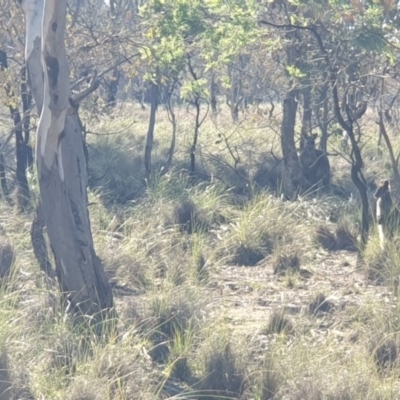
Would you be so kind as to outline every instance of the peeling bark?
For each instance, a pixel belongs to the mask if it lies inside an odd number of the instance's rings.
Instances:
[[[42,27],[42,21],[44,0],[23,0],[21,5],[25,15],[26,35],[25,58],[27,70],[27,78],[39,115],[41,111],[43,102],[43,71],[41,65],[41,49]]]
[[[42,63],[41,62],[41,49],[42,27],[43,8],[44,4],[43,0],[23,0],[21,5],[25,15],[26,34],[25,49],[26,76],[28,85],[35,103],[38,115],[40,116],[43,104],[43,91],[44,87]],[[31,240],[34,253],[41,269],[51,278],[54,274],[49,258],[47,246],[44,237],[44,230],[45,224],[40,202],[36,209],[36,214],[32,222],[31,229]]]

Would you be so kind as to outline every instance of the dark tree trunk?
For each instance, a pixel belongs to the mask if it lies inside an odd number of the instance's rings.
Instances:
[[[9,199],[9,193],[10,195],[9,189],[7,183],[5,170],[5,166],[3,153],[0,153],[0,182],[4,196],[7,198],[5,199]]]
[[[328,106],[329,104],[328,93],[329,85],[329,81],[326,81],[322,89],[318,104],[317,105],[317,109],[315,114],[317,117],[319,127],[321,131],[321,138],[319,146],[322,151],[327,152],[328,132],[328,128],[329,120],[328,122],[329,110]],[[319,110],[322,104],[322,116],[320,116]]]
[[[28,155],[27,146],[24,139],[23,134],[23,126],[21,123],[21,117],[18,109],[10,107],[10,111],[14,122],[14,126],[18,126],[15,132],[16,144],[16,173],[18,189],[17,193],[18,205],[20,211],[24,211],[29,207],[30,199],[30,194],[29,187],[27,179],[26,171],[28,164]]]
[[[299,189],[306,187],[300,165],[294,139],[296,118],[298,103],[297,99],[299,94],[299,90],[290,90],[287,94],[283,102],[283,113],[281,129],[281,147],[284,160],[283,183],[283,188],[285,195],[291,198],[295,196]]]
[[[195,128],[192,146],[191,145],[190,158],[190,170],[194,175],[196,168],[196,151],[197,145],[200,126],[201,125],[200,118],[200,102],[199,98],[196,98],[194,102],[195,109],[196,111]]]
[[[170,147],[168,151],[168,158],[166,164],[165,171],[169,170],[172,164],[174,152],[175,152],[176,136],[176,132],[177,126],[176,121],[176,117],[173,104],[171,100],[171,96],[169,96],[166,105],[168,116],[172,126],[172,134]]]
[[[116,67],[113,71],[112,77],[109,82],[106,83],[107,87],[107,105],[110,109],[116,106],[117,98],[118,86],[119,88],[120,73],[119,71]]]
[[[312,124],[311,123],[312,114],[311,101],[311,87],[309,82],[306,83],[307,86],[302,90],[303,104],[303,111],[301,131],[300,146],[301,150],[303,147],[304,141],[304,137],[305,137],[310,133]]]
[[[49,257],[46,243],[43,231],[45,226],[45,222],[42,207],[40,201],[37,206],[36,213],[33,221],[31,227],[31,240],[35,256],[38,261],[41,270],[45,273],[47,277],[54,278],[55,274],[50,261]]]
[[[397,191],[400,187],[400,175],[398,167],[398,160],[396,160],[394,153],[393,148],[388,135],[386,129],[384,122],[383,113],[381,109],[378,110],[379,122],[378,121],[379,129],[379,134],[384,138],[387,149],[388,149],[389,157],[392,168],[395,184]]]
[[[230,92],[227,99],[227,103],[230,108],[231,116],[234,123],[238,122],[239,107],[243,99],[242,92],[242,77],[241,70],[243,62],[240,56],[237,61],[237,65],[231,65],[228,70],[231,83]]]
[[[348,109],[348,102],[344,105],[347,110],[347,115],[349,116],[349,120],[345,121],[341,113],[337,84],[337,73],[331,68],[331,79],[333,99],[334,109],[335,115],[342,128],[347,132],[352,148],[352,155],[351,176],[352,180],[358,191],[361,199],[362,207],[361,234],[361,243],[363,247],[366,245],[368,239],[369,229],[369,204],[367,192],[367,185],[364,177],[362,171],[364,165],[360,148],[355,137],[354,131],[353,122],[350,118],[350,112]]]
[[[16,146],[16,164],[17,192],[18,206],[20,211],[24,211],[28,208],[30,201],[30,192],[26,174],[28,165],[29,155],[29,120],[26,119],[22,121],[19,109],[13,105],[12,98],[14,94],[12,87],[8,84],[6,87],[6,91],[10,99],[10,103],[9,107],[11,118],[12,118],[15,130]],[[21,94],[24,113],[28,111],[30,106],[31,98],[27,90],[25,78],[25,68],[23,68],[21,74],[22,81],[21,88]],[[7,52],[1,51],[0,58],[0,69],[4,70],[8,68]],[[32,153],[30,150],[30,154],[32,158]]]
[[[151,92],[151,96],[150,113],[149,124],[146,139],[146,144],[145,148],[144,161],[146,173],[147,178],[149,179],[151,175],[152,166],[152,162],[151,158],[154,138],[154,132],[156,116],[157,106],[158,108],[158,86],[152,81],[150,90]]]
[[[216,90],[215,75],[213,71],[211,78],[210,89],[210,102],[212,114],[214,116],[216,115],[218,111],[216,94]]]

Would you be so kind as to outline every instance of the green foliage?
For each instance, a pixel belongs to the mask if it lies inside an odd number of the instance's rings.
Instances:
[[[289,64],[286,68],[287,71],[290,76],[296,78],[305,78],[306,76],[306,74],[301,72],[301,70],[295,66],[290,66]]]
[[[211,69],[228,64],[250,44],[258,37],[258,29],[256,17],[257,5],[256,1],[241,2],[237,0],[233,1],[211,0],[206,1],[194,0],[167,0],[163,1],[153,0],[146,3],[141,9],[141,16],[145,22],[146,30],[146,36],[149,41],[149,50],[141,50],[142,57],[152,70],[156,70],[162,75],[169,77],[179,75],[184,77],[182,94],[184,98],[189,98],[191,93],[206,96],[207,81],[203,78],[194,79],[190,74],[184,74],[188,57],[196,57],[197,63],[203,65],[200,69],[206,72]]]

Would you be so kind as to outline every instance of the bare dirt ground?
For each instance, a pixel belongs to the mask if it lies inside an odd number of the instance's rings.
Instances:
[[[255,338],[262,335],[262,330],[266,328],[269,316],[275,311],[281,311],[291,320],[313,315],[310,306],[320,292],[325,295],[327,307],[325,311],[318,311],[318,329],[311,329],[312,335],[335,335],[339,337],[345,337],[352,334],[351,329],[345,322],[344,314],[346,309],[359,306],[369,299],[381,300],[388,304],[394,300],[393,293],[385,286],[378,286],[367,282],[364,270],[357,267],[357,254],[353,252],[342,251],[329,253],[321,250],[316,256],[312,264],[300,266],[306,272],[298,276],[291,288],[287,282],[287,278],[274,275],[272,267],[264,260],[262,264],[252,267],[225,267],[219,271],[219,289],[222,295],[221,305],[233,331],[237,334]]]

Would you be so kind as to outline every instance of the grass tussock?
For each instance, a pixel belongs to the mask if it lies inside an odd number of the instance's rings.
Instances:
[[[280,333],[288,334],[293,332],[293,325],[290,320],[286,316],[283,311],[275,310],[270,316],[266,327],[263,331],[263,333],[268,334],[282,334]]]
[[[274,274],[279,275],[284,275],[288,272],[294,273],[295,272],[300,272],[300,259],[297,253],[289,254],[284,254],[278,253],[272,262],[273,270]]]
[[[398,249],[398,239],[396,238],[392,241],[387,241],[383,250],[380,245],[379,239],[377,233],[369,242],[366,247],[363,254],[363,258],[366,270],[366,274],[370,281],[376,284],[385,284],[390,286],[391,288],[396,289],[398,285],[398,278],[400,274],[400,253]]]
[[[200,384],[202,394],[198,397],[203,400],[210,400],[218,397],[239,398],[245,391],[247,384],[245,367],[239,354],[235,353],[230,342],[224,337],[212,338],[211,343],[203,350],[202,361],[202,378]]]
[[[217,253],[219,257],[223,257],[224,261],[230,264],[242,266],[254,266],[266,257],[274,253],[276,249],[292,244],[302,235],[306,234],[303,227],[299,229],[298,222],[295,213],[296,210],[289,207],[271,196],[257,196],[247,204],[245,204],[243,209],[236,212],[237,216],[232,218],[232,222],[227,226],[222,226],[220,230],[219,234],[222,239]],[[305,239],[305,246],[309,245]]]
[[[331,310],[333,305],[326,297],[323,293],[318,293],[309,304],[309,311],[312,315],[316,315],[321,312],[325,313],[330,311]]]
[[[396,362],[398,358],[398,344],[392,339],[385,339],[384,341],[380,340],[380,342],[373,345],[371,345],[371,354],[378,368],[381,370],[384,368],[392,368]]]
[[[316,242],[320,244],[322,248],[323,248],[329,251],[338,251],[343,250],[350,251],[354,251],[354,252],[358,250],[357,240],[357,236],[354,228],[348,222],[343,220],[338,222],[333,231],[329,227],[325,225],[319,225],[316,229],[315,236]]]

